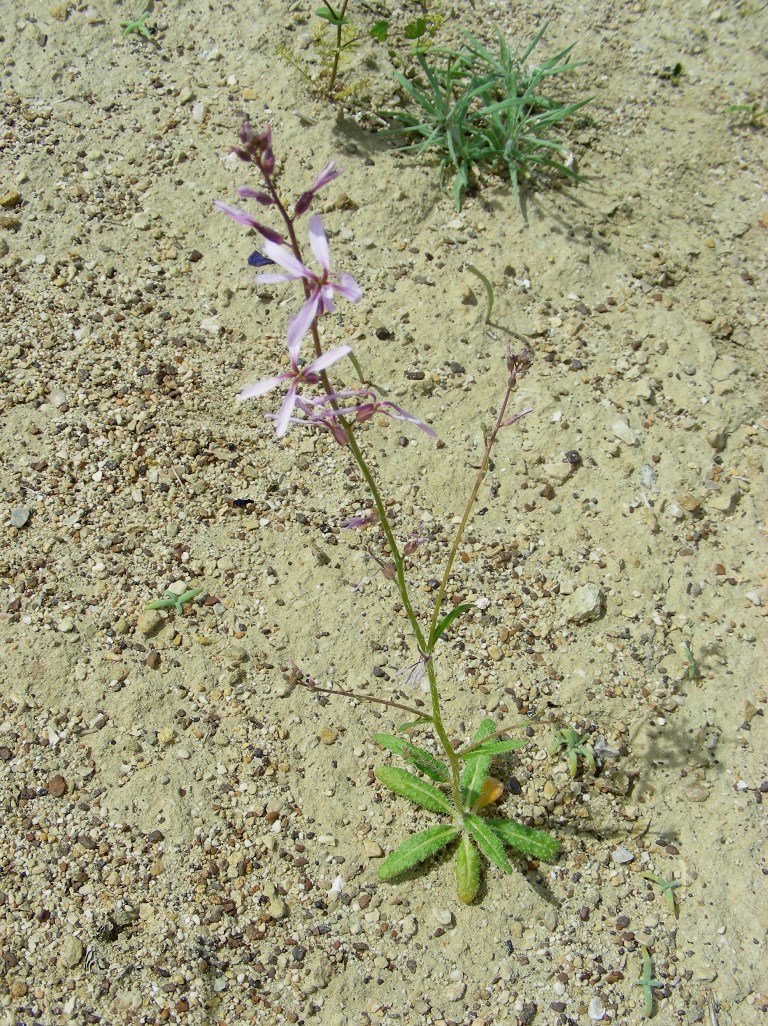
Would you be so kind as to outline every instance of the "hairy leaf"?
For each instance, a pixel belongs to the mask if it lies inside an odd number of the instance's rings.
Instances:
[[[385,859],[378,868],[378,875],[381,880],[389,880],[432,856],[452,841],[458,833],[458,828],[448,825],[436,825],[411,836]]]
[[[467,806],[473,805],[480,795],[482,791],[483,782],[488,774],[493,756],[482,752],[477,759],[473,759],[466,764],[461,776],[460,785],[460,793],[462,802]],[[487,718],[482,721],[473,737],[473,741],[479,741],[495,732],[495,725],[492,719]]]
[[[511,820],[489,818],[485,820],[486,825],[507,845],[514,848],[527,855],[549,862],[554,861],[562,849],[560,844],[555,838],[543,831],[528,827]]]
[[[513,873],[513,867],[505,853],[503,845],[500,839],[489,826],[489,822],[473,814],[467,814],[464,821],[466,828],[485,855],[491,862],[506,873]]]
[[[450,774],[448,768],[430,753],[402,738],[386,734],[374,734],[373,738],[376,742],[404,759],[433,780],[443,783],[450,781]]]
[[[454,810],[448,798],[435,787],[406,770],[395,767],[378,767],[375,771],[376,778],[390,790],[431,811],[452,815]]]
[[[485,744],[466,752],[461,752],[457,753],[458,757],[463,760],[471,760],[483,755],[489,755],[493,756],[507,752],[515,751],[524,746],[528,743],[527,740],[511,740],[492,742]]]
[[[465,903],[472,902],[476,896],[479,887],[480,871],[480,862],[478,852],[469,836],[463,833],[456,852],[456,873],[458,898]]]

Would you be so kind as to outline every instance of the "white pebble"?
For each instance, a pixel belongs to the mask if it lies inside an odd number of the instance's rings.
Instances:
[[[598,1021],[604,1018],[605,1013],[605,1009],[601,1001],[600,997],[596,995],[590,1001],[588,1008],[588,1014],[590,1019],[594,1021]]]
[[[626,420],[619,418],[612,425],[612,430],[615,436],[628,445],[633,446],[636,444],[637,438],[635,431],[631,428]]]

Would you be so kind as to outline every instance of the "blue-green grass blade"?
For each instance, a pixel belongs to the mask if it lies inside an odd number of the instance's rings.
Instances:
[[[523,66],[546,32],[548,25],[546,21],[522,55],[518,60],[518,63]]]
[[[404,759],[433,780],[443,783],[449,782],[450,776],[449,769],[429,752],[400,737],[386,734],[374,734],[373,738],[376,742]]]
[[[504,850],[504,846],[500,838],[490,827],[489,822],[474,814],[466,814],[464,818],[465,826],[480,849],[492,863],[506,873],[513,873],[513,868]]]
[[[389,855],[384,860],[379,867],[377,874],[380,879],[386,881],[397,876],[434,855],[452,841],[458,833],[458,828],[448,825],[436,825],[411,836]]]
[[[484,821],[487,825],[503,843],[516,849],[526,855],[548,862],[554,861],[562,850],[562,846],[555,838],[543,831],[528,827],[514,821],[503,819],[488,818]]]
[[[454,811],[450,801],[437,788],[406,770],[395,767],[377,767],[375,771],[375,776],[382,784],[395,793],[431,811],[452,815]]]

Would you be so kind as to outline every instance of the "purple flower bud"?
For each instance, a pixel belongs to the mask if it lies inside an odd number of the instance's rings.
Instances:
[[[294,216],[301,216],[309,207],[315,194],[311,190],[303,193],[302,194],[296,204],[294,210]]]
[[[321,172],[313,184],[310,189],[301,194],[295,206],[294,215],[299,216],[305,212],[309,207],[316,192],[330,182],[339,176],[342,172],[343,168],[336,168],[336,162],[331,160]]]
[[[259,223],[254,223],[253,227],[266,239],[279,245],[285,244],[285,240],[284,236],[270,228]]]
[[[272,136],[269,122],[261,132],[256,132],[246,120],[242,125],[239,135],[242,146],[232,149],[240,159],[257,164],[266,177],[270,177],[274,169],[274,157],[271,146]]]
[[[286,241],[283,236],[269,227],[263,225],[254,218],[248,213],[216,199],[213,204],[225,213],[238,223],[246,227],[254,229],[267,239],[278,244],[282,244]]]
[[[243,186],[244,187],[238,187],[236,191],[241,198],[248,198],[256,200],[261,206],[273,206],[274,200],[269,194]]]

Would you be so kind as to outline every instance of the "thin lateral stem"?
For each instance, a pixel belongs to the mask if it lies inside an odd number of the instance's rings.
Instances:
[[[485,446],[483,458],[459,526],[456,532],[436,597],[430,626],[428,646],[425,651],[429,654],[434,650],[435,640],[433,640],[435,630],[439,621],[440,610],[456,556],[471,515],[481,485],[486,475],[492,447],[503,424],[508,403],[517,379],[516,373],[511,373],[498,416],[491,432],[486,435]]]
[[[313,692],[327,694],[333,696],[353,698],[357,700],[369,702],[403,710],[420,718],[424,716],[424,711],[408,705],[391,700],[384,699],[349,690],[323,687],[315,683],[311,683],[303,679],[295,681],[296,685]]]

